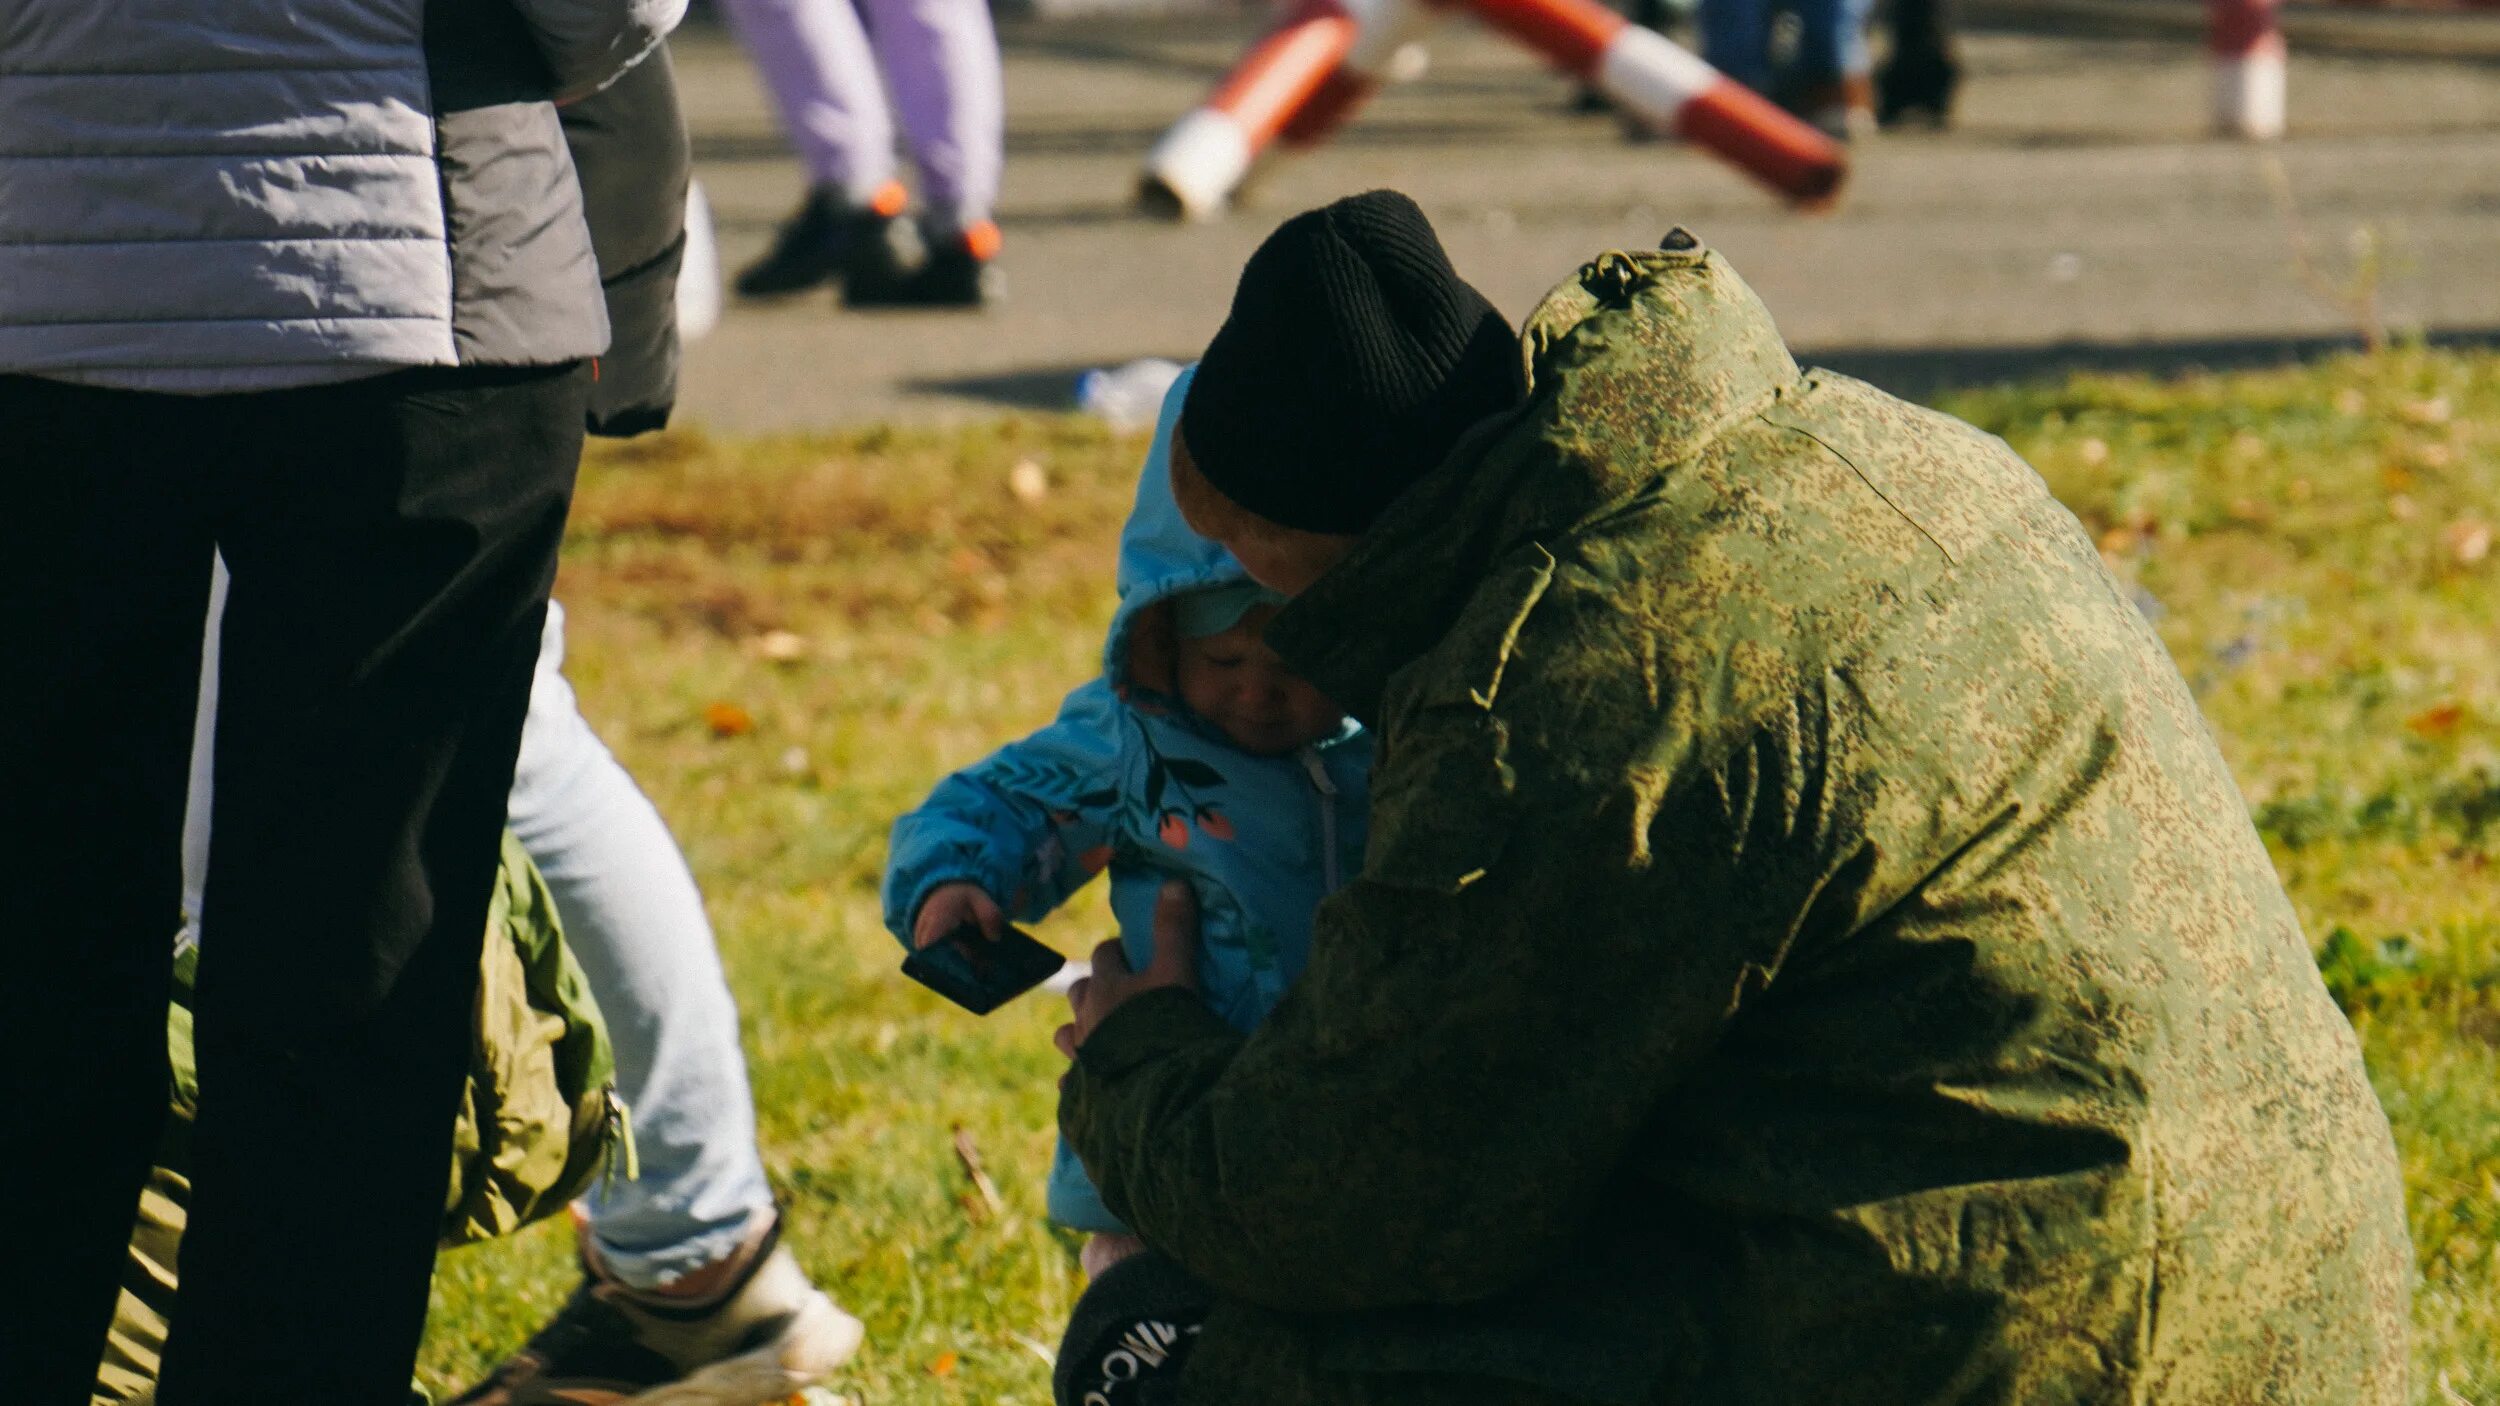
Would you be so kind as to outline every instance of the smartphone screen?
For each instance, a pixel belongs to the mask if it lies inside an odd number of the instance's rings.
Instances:
[[[1019,930],[1009,926],[996,940],[986,937],[977,923],[965,923],[926,948],[916,950],[905,959],[902,970],[908,976],[978,1016],[986,1014],[1058,973],[1066,962],[1058,952]]]

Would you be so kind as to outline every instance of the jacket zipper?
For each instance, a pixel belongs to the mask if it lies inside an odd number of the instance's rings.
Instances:
[[[1300,754],[1305,768],[1319,794],[1323,851],[1323,872],[1327,893],[1332,894],[1338,890],[1341,880],[1338,839],[1337,810],[1338,789],[1326,770],[1323,758],[1316,748],[1306,746]]]

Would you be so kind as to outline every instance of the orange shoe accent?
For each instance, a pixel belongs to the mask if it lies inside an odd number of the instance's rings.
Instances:
[[[966,248],[976,260],[986,263],[996,257],[1003,244],[1003,235],[994,221],[982,220],[971,224],[962,231]]]
[[[909,195],[907,189],[898,181],[890,180],[878,189],[869,200],[868,207],[873,214],[889,218],[902,214],[909,205]]]

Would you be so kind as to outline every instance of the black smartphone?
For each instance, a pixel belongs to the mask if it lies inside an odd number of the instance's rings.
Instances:
[[[1008,926],[997,939],[988,938],[977,923],[966,922],[926,948],[915,950],[903,961],[902,973],[977,1015],[985,1015],[1060,972],[1066,961],[1058,952],[1020,930]]]

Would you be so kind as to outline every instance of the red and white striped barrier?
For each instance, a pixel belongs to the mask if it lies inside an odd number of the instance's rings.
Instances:
[[[1597,87],[1638,118],[1702,146],[1793,201],[1816,205],[1830,201],[1846,178],[1846,149],[1823,133],[1715,70],[1704,60],[1656,32],[1634,24],[1592,0],[1466,0],[1475,14]]]
[[[1418,77],[1426,63],[1420,40],[1443,11],[1414,0],[1344,0],[1347,11],[1357,22],[1357,41],[1333,73],[1281,130],[1281,140],[1288,146],[1313,146],[1338,128],[1386,82]]]
[[[2275,0],[2209,0],[2209,49],[2214,81],[2214,113],[2217,130],[2226,135],[2255,139],[2277,139],[2285,131],[2287,107],[2287,47],[2278,23]]]
[[[1359,24],[1337,0],[1305,0],[1280,24],[1259,40],[1203,103],[1170,128],[1148,155],[1139,193],[1147,205],[1184,218],[1202,220],[1218,215],[1257,157],[1316,96],[1356,45]]]
[[[1169,130],[1147,156],[1140,196],[1148,206],[1191,220],[1219,215],[1260,153],[1276,140],[1305,145],[1321,139],[1356,109],[1411,49],[1432,14],[1419,0],[1306,0],[1257,43],[1206,101]],[[1846,151],[1838,142],[1718,72],[1693,53],[1591,0],[1438,0],[1437,9],[1464,8],[1605,92],[1638,119],[1691,140],[1799,204],[1819,205],[1833,198],[1848,173]]]

